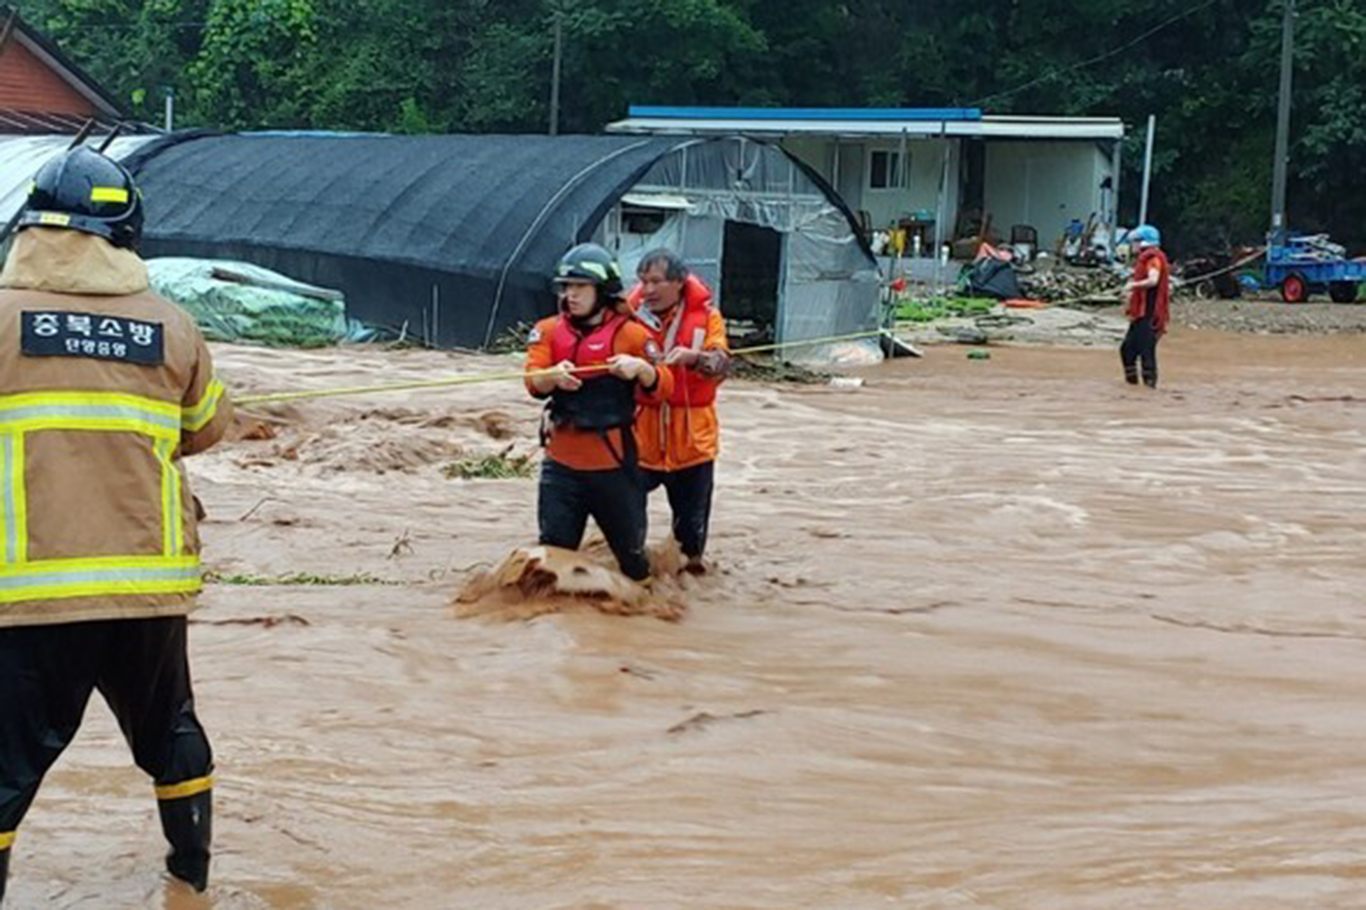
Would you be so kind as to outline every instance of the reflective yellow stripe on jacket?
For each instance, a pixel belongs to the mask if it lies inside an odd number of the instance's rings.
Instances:
[[[0,493],[3,505],[3,546],[0,550],[0,603],[80,597],[188,593],[201,587],[198,556],[182,554],[184,537],[181,478],[174,457],[187,411],[177,404],[125,393],[64,391],[26,393],[0,396]],[[161,553],[34,561],[28,558],[28,506],[25,485],[25,440],[28,433],[47,430],[137,433],[149,438],[161,473],[161,520],[163,531]],[[207,413],[204,424],[211,420],[223,388],[215,382],[195,410],[195,420]]]
[[[216,415],[220,401],[225,391],[224,386],[215,378],[209,384],[201,400],[192,407],[183,409],[181,415],[181,422],[184,430],[191,432],[196,432],[204,428]]]

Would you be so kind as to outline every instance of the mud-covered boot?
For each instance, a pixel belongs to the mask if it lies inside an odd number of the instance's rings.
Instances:
[[[158,806],[164,834],[171,847],[166,859],[166,866],[171,875],[191,885],[198,891],[204,891],[208,883],[212,826],[212,790],[181,798],[160,800]]]
[[[703,576],[709,574],[709,567],[701,555],[696,556],[688,556],[683,566],[682,572],[696,576]]]
[[[9,848],[0,850],[0,904],[3,904],[7,876],[11,851]]]
[[[1139,376],[1137,364],[1130,365],[1126,364],[1124,367],[1125,380],[1129,385],[1139,385]]]

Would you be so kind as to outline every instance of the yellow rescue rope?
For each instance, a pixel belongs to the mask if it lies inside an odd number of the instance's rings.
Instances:
[[[503,381],[521,380],[557,373],[553,368],[531,371],[506,371],[422,381],[360,386],[336,387],[314,390],[235,397],[235,403],[242,405],[255,405],[309,399],[460,386]],[[788,348],[803,347],[891,335],[889,330],[880,329],[800,341],[754,346],[729,351],[734,356],[760,353]],[[578,373],[600,371],[607,368],[600,366],[574,368],[573,372]]]

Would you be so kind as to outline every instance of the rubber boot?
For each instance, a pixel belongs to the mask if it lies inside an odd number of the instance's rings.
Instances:
[[[164,834],[171,847],[166,859],[166,866],[171,875],[189,884],[198,891],[204,891],[208,883],[212,826],[212,790],[186,797],[159,801],[158,806]]]
[[[7,848],[0,851],[0,904],[3,904],[5,889],[10,857],[11,853],[11,849]]]
[[[1137,364],[1124,364],[1125,381],[1131,385],[1139,385],[1139,376]]]
[[[1143,381],[1144,385],[1151,389],[1157,389],[1158,377],[1156,370],[1144,371],[1143,376]]]

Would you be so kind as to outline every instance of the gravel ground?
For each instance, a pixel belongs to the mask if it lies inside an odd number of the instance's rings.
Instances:
[[[1118,344],[1124,336],[1128,323],[1121,306],[1095,308],[1056,307],[1042,310],[1000,309],[987,316],[947,318],[928,323],[902,323],[897,326],[898,335],[912,344],[1004,344],[1061,347],[1092,347]],[[1325,335],[1366,333],[1366,304],[1315,303],[1292,305],[1276,300],[1200,300],[1180,299],[1173,301],[1173,327],[1265,335]]]
[[[1256,300],[1248,299],[1203,301],[1177,298],[1172,305],[1174,326],[1257,334],[1330,334],[1366,332],[1366,303],[1336,304],[1329,302],[1314,302],[1303,304],[1287,304],[1279,300]],[[1101,311],[1122,317],[1122,308],[1116,307]]]

